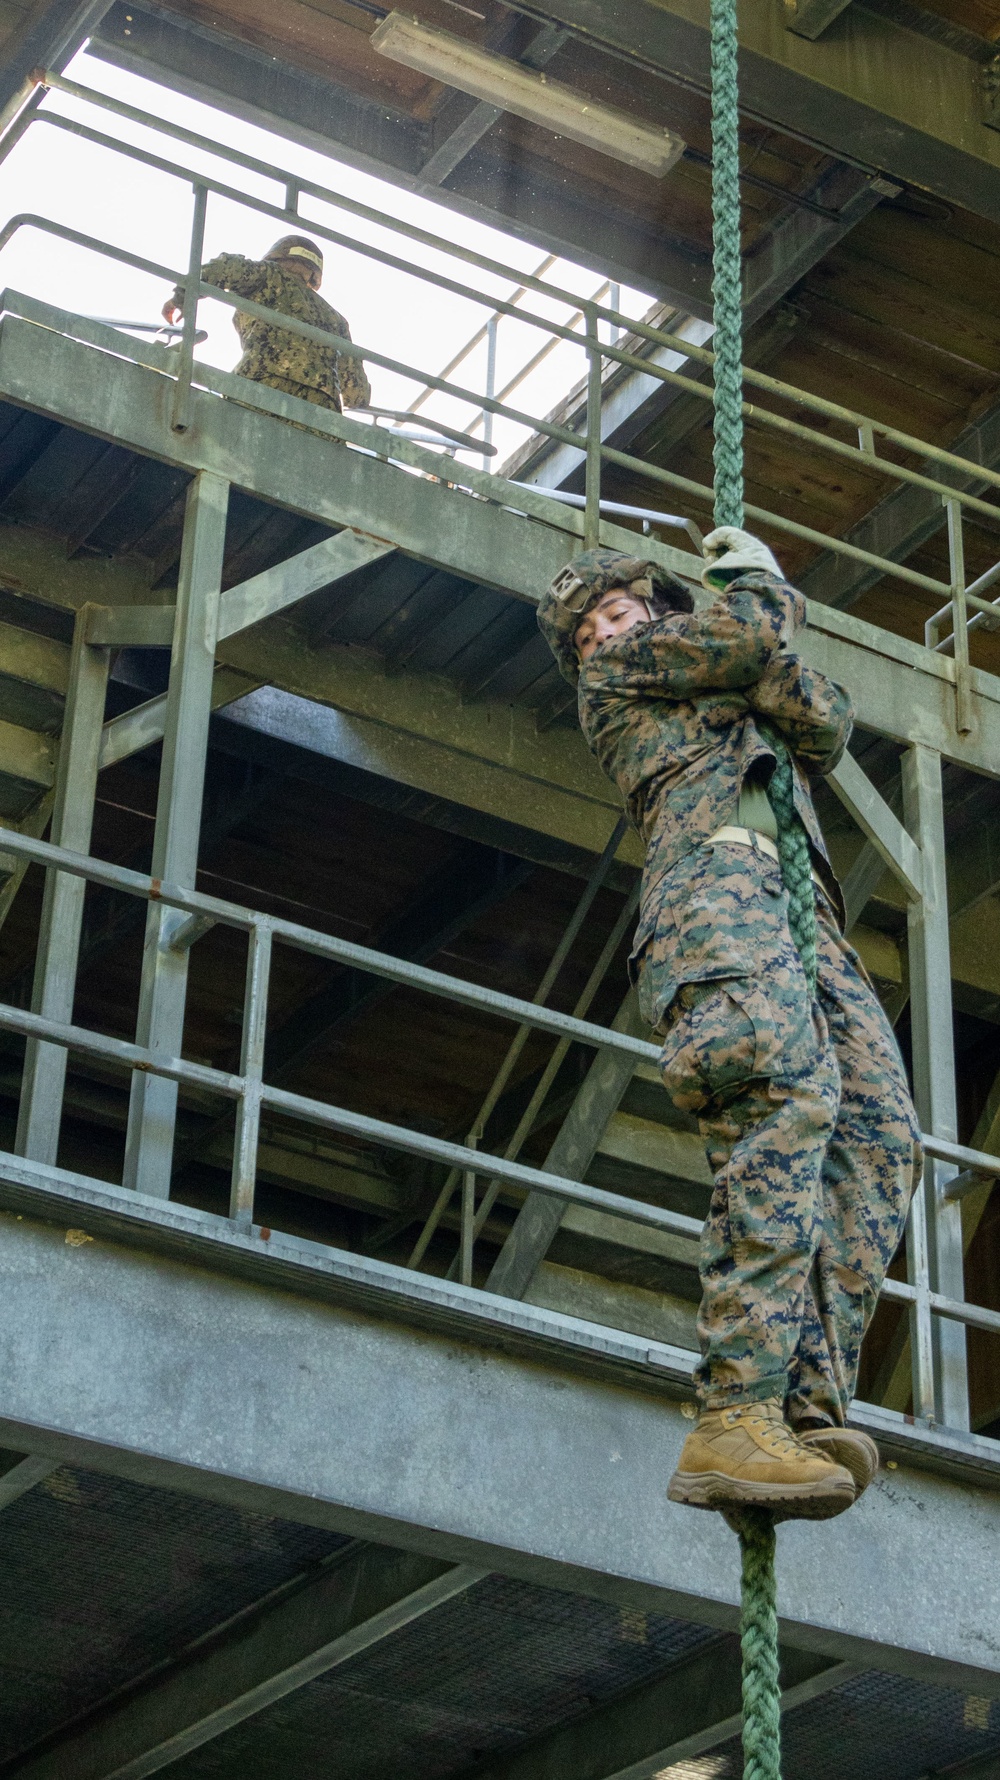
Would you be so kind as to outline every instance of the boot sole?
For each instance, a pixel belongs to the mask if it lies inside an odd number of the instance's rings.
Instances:
[[[808,1434],[798,1436],[802,1444],[810,1450],[818,1452],[832,1462],[849,1471],[855,1483],[855,1501],[859,1498],[878,1472],[880,1465],[880,1455],[874,1440],[856,1430],[852,1430],[852,1438],[845,1439],[840,1430],[831,1429],[828,1434],[822,1430],[820,1439]]]
[[[723,1473],[710,1472],[696,1473],[675,1472],[668,1487],[668,1499],[677,1503],[710,1510],[722,1510],[731,1506],[757,1506],[777,1511],[790,1510],[795,1518],[822,1519],[833,1517],[849,1508],[855,1499],[854,1489],[832,1489],[825,1483],[799,1484],[775,1484],[734,1479]]]

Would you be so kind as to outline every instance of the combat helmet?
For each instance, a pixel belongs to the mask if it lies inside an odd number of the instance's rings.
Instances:
[[[540,601],[537,610],[538,623],[564,677],[575,685],[579,677],[579,665],[573,638],[583,616],[596,601],[614,589],[645,581],[649,584],[648,600],[652,617],[659,617],[670,611],[691,612],[694,608],[693,597],[686,583],[651,559],[630,556],[612,548],[600,547],[578,554],[556,575]]]
[[[309,238],[291,235],[284,237],[275,242],[264,256],[266,261],[301,260],[322,276],[324,263],[321,249]]]

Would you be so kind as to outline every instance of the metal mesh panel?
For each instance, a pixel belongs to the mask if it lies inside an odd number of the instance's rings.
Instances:
[[[8,1758],[126,1682],[183,1649],[190,1641],[303,1571],[346,1542],[337,1535],[230,1509],[171,1492],[63,1467],[3,1510],[3,1612],[0,1616],[0,1759]]]
[[[718,1635],[705,1628],[493,1576],[361,1657],[329,1673],[176,1765],[172,1780],[249,1771],[326,1780],[334,1761],[338,1780],[376,1780],[390,1770],[396,1780],[419,1780],[456,1773],[478,1759],[507,1750],[666,1670],[672,1663]]]
[[[915,1780],[968,1759],[1000,1751],[1000,1702],[877,1672],[867,1672],[787,1714],[782,1727],[784,1780]],[[668,1767],[655,1780],[740,1780],[743,1756],[736,1739],[696,1759]]]

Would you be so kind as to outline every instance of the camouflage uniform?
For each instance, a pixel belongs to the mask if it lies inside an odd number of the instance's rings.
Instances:
[[[663,1038],[662,1076],[674,1105],[697,1116],[716,1183],[702,1241],[699,1391],[712,1410],[755,1399],[785,1398],[790,1419],[816,1418],[841,1426],[853,1392],[862,1335],[874,1309],[884,1271],[898,1243],[919,1164],[919,1135],[895,1038],[859,961],[839,931],[840,896],[812,804],[808,775],[831,771],[847,743],[852,718],[847,693],[803,664],[786,646],[806,617],[803,596],[769,574],[743,574],[699,614],[672,613],[603,643],[579,671],[579,715],[584,734],[608,776],[618,785],[647,849],[640,919],[631,966],[645,1018]],[[720,827],[736,823],[746,774],[767,772],[774,757],[756,717],[778,729],[794,752],[796,808],[808,834],[817,879],[819,978],[814,1004],[787,924],[787,897],[778,867],[765,850],[708,841]],[[539,606],[539,622],[566,670],[567,618],[548,595]]]
[[[233,322],[244,350],[235,373],[321,406],[336,409],[365,406],[372,392],[361,360],[237,311]],[[201,268],[204,281],[349,340],[348,322],[316,292],[273,260],[254,261],[237,254],[221,254]],[[173,299],[179,307],[183,301],[183,288],[178,286]]]

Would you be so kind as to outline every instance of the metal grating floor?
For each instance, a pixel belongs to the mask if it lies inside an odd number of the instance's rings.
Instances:
[[[362,1657],[329,1673],[174,1765],[172,1780],[252,1771],[309,1780],[328,1776],[334,1750],[337,1780],[374,1780],[390,1771],[396,1780],[427,1780],[460,1772],[484,1757],[503,1753],[668,1669],[672,1663],[719,1636],[708,1629],[662,1616],[625,1611],[598,1601],[493,1576]]]
[[[0,1761],[8,1759],[128,1681],[182,1650],[200,1635],[307,1569],[348,1541],[335,1534],[224,1508],[202,1500],[63,1467],[3,1510],[0,1570]]]
[[[946,1774],[958,1764],[996,1754],[1000,1773],[1000,1702],[877,1672],[865,1672],[787,1715],[782,1722],[782,1780],[918,1780]],[[743,1768],[740,1744],[735,1740],[692,1761],[675,1764],[656,1776],[656,1780],[740,1780]]]
[[[670,1671],[694,1652],[734,1641],[701,1626],[491,1575],[473,1588],[171,1765],[172,1780],[228,1780],[249,1772],[290,1780],[361,1780],[445,1780],[497,1759]],[[4,1511],[0,1568],[0,1761],[4,1762],[188,1647],[192,1641],[347,1543],[336,1535],[220,1507],[191,1497],[63,1467]],[[971,1760],[1000,1759],[1000,1703],[882,1673],[864,1672],[788,1714],[784,1722],[784,1780],[925,1780]],[[656,1780],[738,1780],[743,1768],[738,1741],[730,1740],[696,1759],[665,1769]]]

